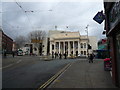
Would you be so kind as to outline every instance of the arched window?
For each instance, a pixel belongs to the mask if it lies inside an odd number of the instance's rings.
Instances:
[[[81,51],[81,55],[83,55],[83,51]]]
[[[86,48],[86,43],[84,43],[84,48]]]
[[[81,48],[83,48],[83,43],[81,43]]]
[[[86,51],[84,51],[84,55],[86,55]]]

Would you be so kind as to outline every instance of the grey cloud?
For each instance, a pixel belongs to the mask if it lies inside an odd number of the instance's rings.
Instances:
[[[28,11],[32,10],[35,12],[26,12],[26,14],[13,2],[11,3],[4,3],[3,6],[5,13],[3,13],[3,21],[5,20],[10,24],[14,26],[14,30],[13,32],[11,27],[11,31],[10,37],[11,35],[14,39],[15,37],[15,36],[23,34],[23,35],[27,35],[30,31],[38,29],[41,30],[54,30],[56,25],[59,27],[56,29],[65,30],[77,31],[79,30],[82,35],[86,35],[85,28],[88,23],[90,25],[89,28],[90,29],[89,34],[91,35],[98,36],[98,38],[103,38],[101,34],[100,34],[103,30],[103,24],[100,25],[98,24],[92,19],[97,12],[103,9],[102,2],[101,3],[95,2],[49,2],[45,3],[45,2],[34,3],[20,2],[19,3],[24,9],[24,10]],[[4,22],[3,23],[4,30],[8,35],[10,31],[10,29],[9,31],[10,26]],[[97,29],[100,30],[96,33],[93,32]],[[68,26],[70,27],[66,29],[66,26]],[[28,19],[29,17],[30,21]],[[48,11],[51,10],[53,11]],[[17,28],[18,27],[20,28]],[[13,34],[15,35],[12,35]]]

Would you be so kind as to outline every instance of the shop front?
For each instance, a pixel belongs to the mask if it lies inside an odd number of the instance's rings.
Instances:
[[[120,86],[120,30],[119,28],[119,32],[116,36],[116,56],[117,64],[117,68],[118,76],[117,74],[118,78],[118,86]]]
[[[106,17],[105,22],[106,35],[109,39],[110,43],[110,56],[112,59],[112,78],[115,85],[120,87],[120,1],[116,2],[104,2],[105,13]]]

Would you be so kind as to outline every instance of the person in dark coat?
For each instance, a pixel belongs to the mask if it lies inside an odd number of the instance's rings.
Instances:
[[[60,60],[62,58],[62,54],[60,52],[59,57],[60,55]]]
[[[65,54],[64,52],[65,60],[67,57],[66,52]]]
[[[52,52],[52,58],[54,58],[54,52]]]
[[[4,51],[4,56],[6,59],[6,51]]]
[[[93,58],[94,58],[93,54],[90,54],[89,59],[89,63],[92,62],[93,64]]]
[[[14,57],[15,54],[13,50],[12,55],[14,59]]]
[[[55,60],[57,56],[57,55],[56,51],[55,54]]]

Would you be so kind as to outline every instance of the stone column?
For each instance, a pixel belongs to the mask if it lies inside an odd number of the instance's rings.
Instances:
[[[75,45],[73,40],[73,57],[75,54]]]
[[[60,52],[60,41],[59,43],[59,54]]]
[[[54,42],[54,54],[56,51],[56,42]]]
[[[70,41],[68,41],[68,57],[69,57],[71,53],[70,50]]]
[[[78,54],[80,54],[80,42],[78,40]]]
[[[63,42],[64,46],[64,54],[65,52],[65,41]]]
[[[50,54],[52,54],[52,42],[50,42]]]

